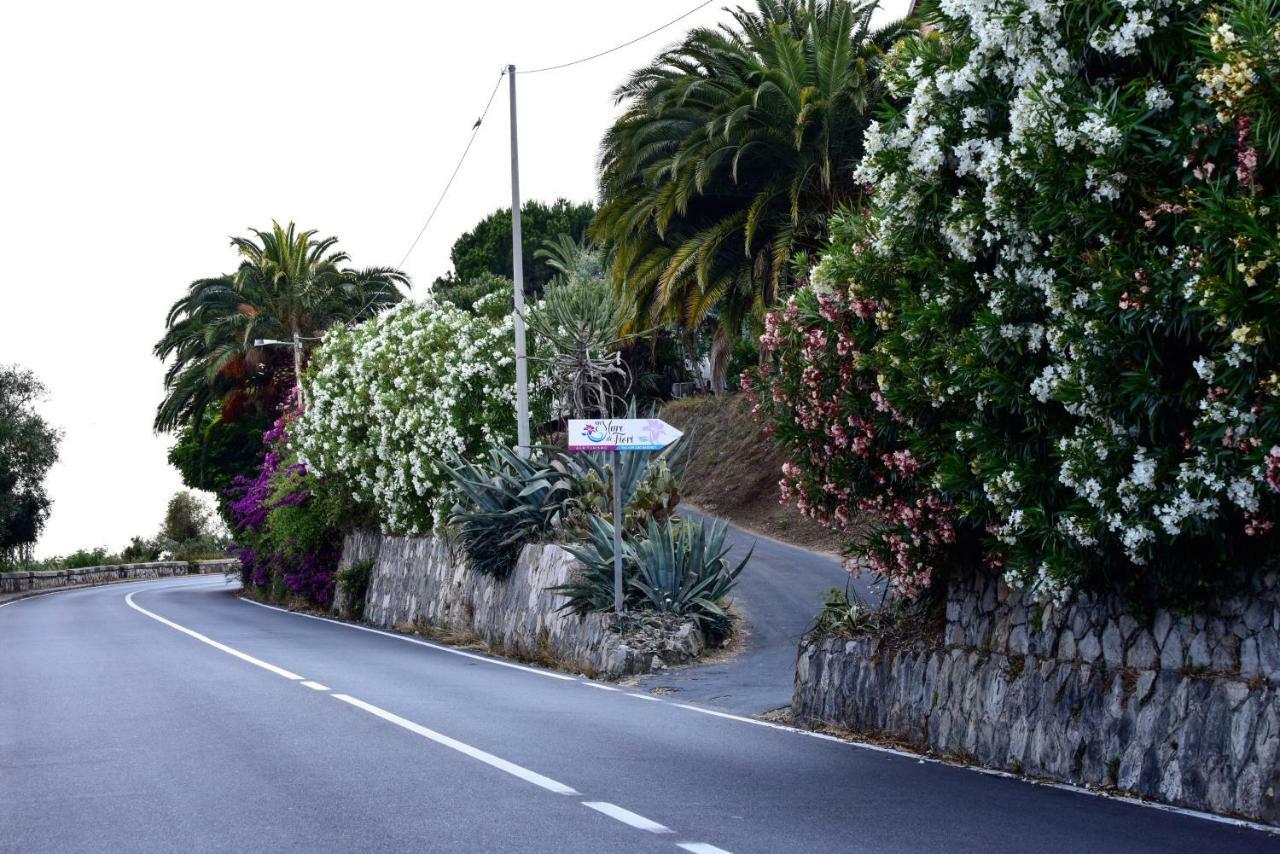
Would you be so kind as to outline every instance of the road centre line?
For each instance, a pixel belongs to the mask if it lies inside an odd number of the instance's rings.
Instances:
[[[334,698],[367,712],[375,716],[432,741],[523,780],[555,793],[567,795],[580,795],[573,788],[547,777],[401,717],[371,704],[345,694],[332,694]]]
[[[583,801],[582,805],[599,812],[633,828],[661,834],[672,833],[671,829],[661,824],[609,802],[597,801]]]
[[[266,609],[328,623],[339,626],[383,636],[483,662],[518,670],[553,679],[568,681],[578,681],[575,677],[547,671],[464,651],[455,648],[365,626],[269,605],[240,596],[240,601]]]
[[[525,781],[557,794],[579,796],[580,792],[560,782],[421,725],[347,694],[335,693],[330,696],[408,731]],[[327,687],[228,646],[152,612],[133,602],[133,592],[125,596],[126,603],[135,610],[167,626],[190,636],[218,650],[314,689],[328,691]],[[655,833],[673,833],[667,827],[609,802],[597,801],[581,801],[583,805],[635,828]],[[721,849],[701,843],[678,843],[678,847],[699,854],[731,854]]]
[[[133,598],[137,591],[133,591],[125,596],[126,603],[135,610],[167,626],[185,634],[214,648],[290,680],[302,681],[304,677],[282,668],[256,658],[212,639],[204,635],[180,625],[146,609],[134,602]]]
[[[891,755],[933,765],[940,765],[1037,786],[1042,786],[1082,795],[1092,796],[1222,824],[1259,831],[1280,837],[1280,828],[1234,817],[1220,815],[1066,783],[1034,780],[1011,772],[954,762],[936,757],[763,720],[626,691],[628,696],[650,700],[705,715],[746,723],[779,731],[835,743],[846,747]],[[381,635],[451,653],[556,679],[597,685],[590,680],[523,666],[368,627],[271,606],[241,597],[241,601],[268,609]]]

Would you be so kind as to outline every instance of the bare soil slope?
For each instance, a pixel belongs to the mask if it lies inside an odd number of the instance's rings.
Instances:
[[[692,443],[687,455],[687,466],[681,486],[682,500],[711,514],[727,518],[740,527],[788,543],[810,549],[835,553],[840,550],[840,538],[814,521],[804,517],[792,506],[779,504],[778,482],[783,458],[770,444],[752,415],[750,402],[741,393],[715,396],[701,396],[668,402],[660,411],[661,418],[689,435]]]

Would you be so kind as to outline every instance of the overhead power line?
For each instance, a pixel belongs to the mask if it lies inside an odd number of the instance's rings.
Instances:
[[[630,46],[675,24],[711,4],[715,0],[707,0],[679,16],[665,23],[658,27],[621,44],[598,53],[560,64],[528,70],[518,70],[518,74],[526,75],[558,70],[588,62],[610,54]]]
[[[445,185],[411,244],[404,254],[399,266],[403,266],[424,235],[444,201],[473,145],[474,141],[491,106],[502,80],[508,72],[504,67],[499,75],[480,115],[473,125],[467,142]],[[550,66],[527,70],[518,70],[518,74],[526,75],[558,70],[582,64],[616,52],[639,42],[685,19],[714,2],[714,0],[706,0],[677,17],[655,28],[616,46],[589,56]]]
[[[499,87],[507,72],[504,68],[499,75],[479,117],[472,126],[469,138],[449,178],[427,217],[401,261],[399,266],[403,267],[409,256],[416,247],[434,218],[458,174],[462,165],[469,153],[480,128],[491,106]]]

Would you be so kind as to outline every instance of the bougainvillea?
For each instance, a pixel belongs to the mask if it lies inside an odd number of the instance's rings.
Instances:
[[[405,304],[357,326],[330,331],[318,350],[306,382],[308,407],[292,432],[292,444],[311,471],[340,484],[351,498],[378,518],[385,532],[422,534],[443,523],[453,500],[451,480],[442,464],[448,451],[467,459],[494,444],[513,445],[516,431],[512,318],[499,296],[491,295],[478,302],[472,313],[429,298],[419,305]],[[545,413],[535,378],[533,410]]]
[[[792,453],[782,489],[816,518],[859,529],[872,566],[909,594],[968,556],[971,543],[1013,582],[1055,593],[1087,583],[1158,594],[1204,586],[1229,575],[1273,529],[1280,472],[1280,290],[1275,272],[1280,256],[1280,4],[1273,0],[1212,3],[1171,0],[938,0],[930,30],[900,42],[885,73],[893,97],[867,135],[867,155],[856,172],[869,188],[865,210],[837,218],[831,250],[813,272],[810,286],[770,319],[755,393],[778,442]]]
[[[229,492],[229,509],[233,524],[237,554],[241,562],[244,583],[276,598],[291,594],[326,609],[332,600],[335,573],[340,557],[342,538],[339,522],[343,514],[340,500],[300,463],[289,449],[289,431],[299,414],[294,395],[285,412],[263,436],[265,451],[259,470],[253,479],[238,477]]]

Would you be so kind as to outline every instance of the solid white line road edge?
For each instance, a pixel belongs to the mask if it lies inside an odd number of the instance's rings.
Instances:
[[[300,683],[302,685],[316,691],[329,691],[330,689],[326,686],[317,682],[308,680]]]
[[[631,692],[621,692],[628,696],[660,702],[672,707],[839,744],[851,748],[887,754],[930,764],[935,764],[1092,797],[1097,797],[1226,825],[1260,831],[1272,835],[1280,835],[1280,828],[1251,821],[1089,788],[1069,783],[1038,780],[1005,771],[949,761],[913,752],[758,719]],[[559,680],[579,682],[589,686],[610,688],[590,680],[524,666],[365,626],[276,607],[238,596],[241,601],[267,609],[380,635],[446,652]]]
[[[468,652],[450,647],[370,627],[291,610],[262,603],[240,596],[240,601],[266,609],[319,621],[346,628],[370,633],[487,663],[518,670],[553,679],[569,681],[578,681],[572,676],[543,670]]]
[[[282,668],[256,658],[212,639],[204,635],[180,625],[148,610],[134,602],[133,598],[137,590],[124,596],[126,602],[130,607],[146,616],[212,647],[261,668],[290,680],[301,681],[304,677]]]
[[[406,730],[548,791],[561,795],[580,796],[579,792],[567,785],[404,718],[347,694],[333,693],[332,697]],[[325,686],[237,650],[147,610],[133,601],[134,592],[125,597],[126,603],[136,611],[225,653],[316,690],[328,690]],[[632,827],[655,833],[672,833],[669,828],[611,803],[596,801],[582,801],[584,805]],[[689,844],[702,847],[703,843],[680,843],[679,847],[692,851],[730,853],[714,847],[688,848]],[[575,681],[570,677],[542,673]],[[366,629],[382,635],[389,633]],[[543,672],[521,667],[535,673]],[[262,605],[273,610],[285,610]],[[481,656],[469,656],[488,661]]]

